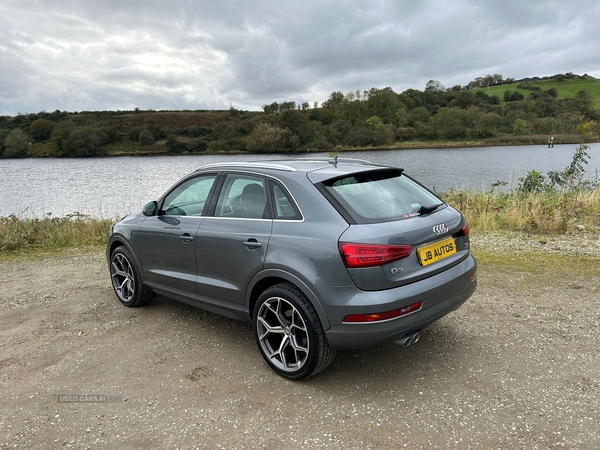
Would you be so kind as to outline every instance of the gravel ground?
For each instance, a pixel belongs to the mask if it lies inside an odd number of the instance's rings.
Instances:
[[[329,369],[304,382],[289,382],[273,373],[258,354],[250,326],[159,297],[145,308],[129,309],[121,306],[112,292],[103,253],[78,253],[29,261],[0,261],[0,448],[159,448],[298,449],[497,448],[501,449],[600,448],[600,277],[599,240],[586,235],[557,238],[545,238],[516,235],[473,236],[474,253],[481,253],[478,291],[464,306],[426,329],[419,343],[405,349],[391,345],[365,351],[339,353]],[[107,403],[65,403],[58,400],[81,400],[80,394],[112,396]],[[537,256],[549,251],[570,255],[557,265]],[[494,255],[519,254],[515,265],[494,262]]]

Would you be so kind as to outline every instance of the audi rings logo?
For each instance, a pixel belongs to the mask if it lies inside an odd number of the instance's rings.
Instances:
[[[433,231],[437,237],[443,234],[448,232],[448,227],[445,225],[447,224],[441,223],[443,224],[439,224],[433,227]]]

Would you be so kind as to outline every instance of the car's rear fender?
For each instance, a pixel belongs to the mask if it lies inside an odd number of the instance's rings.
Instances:
[[[274,285],[285,282],[291,283],[299,289],[306,297],[312,305],[318,316],[323,330],[329,329],[330,324],[321,302],[317,296],[307,283],[297,276],[289,272],[279,269],[270,268],[262,271],[255,275],[248,285],[246,296],[246,307],[251,319],[254,307],[256,301],[262,292]]]

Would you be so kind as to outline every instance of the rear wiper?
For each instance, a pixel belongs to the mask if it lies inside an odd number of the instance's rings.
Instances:
[[[417,212],[418,212],[419,215],[424,215],[432,212],[445,203],[440,203],[438,204],[428,206],[422,205]]]

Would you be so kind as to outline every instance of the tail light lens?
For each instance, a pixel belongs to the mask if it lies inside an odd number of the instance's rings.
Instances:
[[[466,219],[464,219],[464,224],[461,230],[461,234],[465,236],[468,236],[470,233],[470,229],[468,223]]]
[[[349,268],[358,268],[379,266],[401,259],[405,258],[411,254],[412,247],[408,245],[379,245],[367,244],[345,243],[339,243],[339,248],[345,264]]]

